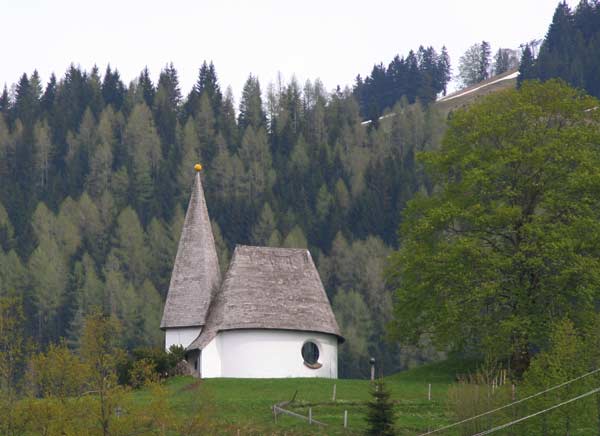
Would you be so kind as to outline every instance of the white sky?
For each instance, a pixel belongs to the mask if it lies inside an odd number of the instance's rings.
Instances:
[[[45,83],[53,71],[60,78],[71,62],[88,70],[96,63],[103,74],[108,63],[117,68],[127,84],[147,65],[155,82],[164,64],[172,61],[178,71],[183,94],[187,95],[196,79],[202,60],[213,61],[223,90],[231,84],[237,102],[248,73],[258,75],[263,90],[281,72],[286,80],[294,73],[301,83],[319,77],[330,91],[337,85],[351,85],[359,72],[363,77],[381,60],[386,64],[397,54],[406,55],[410,49],[431,45],[438,51],[446,44],[455,70],[460,56],[471,45],[484,39],[491,42],[493,52],[500,47],[517,48],[519,44],[545,35],[558,0],[420,0],[359,1],[353,0],[271,0],[221,1],[207,0],[104,0],[95,2],[83,0],[0,0],[0,38],[1,42],[0,86],[14,84],[23,72],[30,74],[36,68]],[[569,0],[573,8],[577,0]]]

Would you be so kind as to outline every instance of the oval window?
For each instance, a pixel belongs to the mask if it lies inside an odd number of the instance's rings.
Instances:
[[[313,342],[309,341],[304,343],[301,350],[302,355],[304,362],[308,367],[318,365],[319,353],[319,347]]]

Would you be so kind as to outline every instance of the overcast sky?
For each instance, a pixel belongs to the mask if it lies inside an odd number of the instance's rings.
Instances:
[[[104,0],[100,1],[70,0],[0,0],[0,37],[1,43],[0,86],[14,84],[23,72],[31,73],[36,68],[45,83],[52,71],[61,77],[71,62],[88,70],[96,63],[103,73],[108,63],[117,68],[127,84],[147,65],[155,81],[166,62],[173,62],[179,73],[182,90],[185,96],[197,78],[199,67],[204,59],[214,62],[222,89],[231,84],[237,102],[248,73],[258,75],[264,90],[280,71],[287,80],[293,73],[302,83],[307,79],[321,78],[327,89],[351,84],[358,73],[364,76],[369,73],[374,63],[382,61],[387,64],[395,54],[406,55],[410,49],[431,45],[437,50],[446,44],[455,71],[460,55],[473,43],[483,40],[491,41],[493,51],[500,47],[517,48],[521,43],[544,37],[558,0],[484,0],[394,1],[316,0],[280,1],[254,0],[239,1],[171,0]]]

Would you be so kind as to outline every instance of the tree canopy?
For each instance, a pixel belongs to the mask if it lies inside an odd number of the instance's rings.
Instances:
[[[526,73],[526,79],[535,78],[542,80],[547,80],[551,78],[561,78],[573,86],[584,89],[591,95],[600,98],[600,83],[598,79],[600,72],[600,3],[596,0],[581,0],[573,11],[564,0],[558,4],[544,40],[540,48],[538,57],[533,61],[530,56],[531,52],[521,60],[521,71]]]
[[[600,147],[599,113],[594,109],[600,102],[558,81],[544,83],[525,82],[520,90],[511,90],[493,95],[468,109],[458,111],[452,116],[441,150],[420,155],[435,185],[430,195],[419,194],[408,204],[400,230],[400,249],[392,255],[388,279],[396,288],[394,333],[402,340],[416,342],[426,334],[439,346],[495,353],[498,357],[512,357],[513,370],[526,370],[531,352],[547,343],[550,322],[556,318],[567,318],[578,326],[595,312],[600,296]]]

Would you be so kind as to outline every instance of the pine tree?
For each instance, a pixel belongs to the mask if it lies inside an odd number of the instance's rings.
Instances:
[[[97,128],[97,124],[93,114],[88,107],[84,113],[82,120],[77,133],[69,132],[67,136],[68,151],[65,157],[68,177],[66,181],[68,184],[68,190],[78,196],[83,189],[85,182],[85,177],[89,172],[90,158],[90,154],[95,147],[98,141]]]
[[[172,240],[168,230],[162,221],[158,220],[157,218],[153,218],[149,225],[147,230],[148,236],[148,263],[149,277],[162,297],[166,297],[169,284],[170,275],[175,257],[176,249],[176,243]]]
[[[208,165],[213,160],[216,154],[216,145],[215,141],[216,129],[216,119],[209,98],[208,93],[203,93],[199,99],[198,110],[195,119],[200,149],[199,150],[203,160]]]
[[[47,117],[53,118],[53,111],[52,111],[56,96],[57,88],[57,82],[56,77],[54,73],[52,73],[49,80],[43,95],[41,99],[41,110],[45,113]]]
[[[452,77],[451,70],[450,56],[447,50],[446,46],[443,46],[437,62],[437,80],[442,90],[442,93],[445,97],[447,90],[447,85],[450,81]]]
[[[214,65],[211,60],[209,65],[204,61],[200,69],[198,81],[195,86],[195,89],[199,97],[206,94],[210,103],[217,125],[219,125],[223,100]]]
[[[94,258],[99,266],[108,250],[109,240],[108,227],[112,222],[112,216],[107,219],[103,214],[111,215],[110,206],[107,207],[106,201],[102,201],[105,195],[109,195],[106,190],[98,199],[98,203],[102,203],[101,212],[99,208],[89,195],[84,191],[78,202],[78,224],[81,235],[83,245],[87,252]]]
[[[299,226],[295,226],[288,234],[284,240],[282,246],[288,248],[308,248],[308,243],[303,231]]]
[[[145,67],[140,74],[138,81],[138,87],[140,91],[146,106],[151,107],[153,106],[156,90],[153,84],[147,67]]]
[[[10,250],[6,254],[2,253],[0,265],[0,297],[17,298],[22,301],[23,307],[27,308],[29,314],[34,306],[33,296],[29,290],[31,287],[31,280],[28,269],[23,263],[20,258],[14,250]],[[34,319],[28,319],[29,327],[27,332],[30,336],[34,330],[32,326]]]
[[[394,426],[395,419],[394,415],[393,404],[390,398],[390,394],[382,378],[371,385],[371,395],[372,399],[367,406],[368,407],[366,420],[369,425],[364,435],[371,436],[391,436],[395,435]]]
[[[368,364],[369,356],[370,334],[373,329],[371,317],[371,311],[365,302],[364,298],[357,290],[348,290],[338,289],[332,301],[332,307],[334,311],[336,319],[345,336],[346,341],[340,348],[340,353],[339,362],[343,373],[353,377],[361,377],[369,371]]]
[[[176,133],[181,101],[181,93],[179,85],[178,73],[172,63],[166,66],[161,72],[159,78],[156,94],[154,100],[154,121],[161,140],[163,156],[169,156],[171,150],[177,142]]]
[[[249,126],[251,126],[256,130],[266,126],[266,115],[263,108],[261,94],[260,84],[257,78],[250,75],[246,81],[243,88],[239,111],[238,123],[239,127],[242,132]]]
[[[36,336],[39,344],[45,344],[58,339],[63,332],[64,325],[60,316],[66,292],[68,275],[68,265],[54,238],[48,237],[42,240],[31,256],[28,264],[29,274],[32,279],[32,284],[36,313]]]
[[[489,42],[483,40],[480,45],[480,61],[478,69],[479,81],[486,80],[489,76],[490,64],[491,48]]]
[[[95,198],[99,197],[103,193],[110,187],[113,158],[112,151],[110,145],[103,141],[96,146],[89,163],[90,169],[85,182],[85,186],[88,192]]]
[[[123,141],[128,152],[131,181],[131,188],[137,211],[143,222],[147,223],[151,215],[156,212],[158,206],[154,192],[158,189],[159,169],[162,157],[160,140],[154,125],[151,112],[143,102],[134,107],[125,129]]]
[[[113,251],[116,258],[119,262],[121,270],[123,271],[127,279],[136,285],[140,285],[147,276],[149,269],[149,253],[145,235],[141,224],[135,211],[128,207],[121,212],[117,219],[117,226],[115,232],[113,246]]]
[[[508,49],[499,48],[494,57],[493,70],[493,75],[498,75],[502,74],[507,71],[511,68],[510,53]]]
[[[250,127],[248,127],[243,137],[241,147],[239,151],[239,156],[244,165],[250,202],[255,202],[264,197],[265,194],[270,191],[275,181],[275,173],[272,167],[271,154],[269,149],[267,136],[264,129],[260,129],[256,132]]]
[[[529,80],[535,78],[537,74],[536,68],[530,47],[526,45],[523,51],[519,67],[519,75],[517,79],[517,84],[519,88],[525,80]]]
[[[263,207],[258,221],[254,226],[252,232],[252,243],[259,245],[263,245],[267,243],[271,235],[276,228],[276,218],[268,202],[266,202]]]
[[[182,147],[181,154],[181,160],[178,167],[177,180],[183,201],[189,197],[191,184],[195,172],[193,166],[202,160],[200,153],[201,148],[196,127],[196,124],[192,118],[188,118],[183,129]]]
[[[109,63],[107,67],[101,87],[103,100],[106,105],[111,105],[115,111],[121,110],[125,96],[125,87],[117,70],[112,71]]]
[[[8,115],[9,111],[11,108],[10,101],[6,84],[5,83],[3,90],[1,95],[0,93],[0,114],[2,114],[6,117]]]
[[[36,123],[34,131],[35,145],[34,144],[35,162],[35,168],[38,178],[37,182],[41,192],[45,192],[49,179],[50,167],[52,159],[52,155],[54,151],[54,147],[51,143],[49,127],[46,121]]]
[[[96,119],[99,116],[104,106],[104,103],[102,93],[102,81],[101,81],[98,67],[95,64],[85,82],[85,93],[84,98],[88,107]]]
[[[156,347],[160,347],[163,343],[164,338],[160,328],[161,314],[163,305],[161,297],[154,285],[150,280],[145,280],[142,285],[137,290],[137,300],[136,305],[137,312],[136,316],[138,325],[134,331],[142,333],[139,335],[135,333],[131,335],[133,341],[137,346]]]
[[[223,237],[220,227],[216,221],[211,220],[211,225],[218,257],[221,271],[227,271],[229,264],[229,250],[227,246],[226,242]]]
[[[239,132],[235,113],[233,93],[231,87],[228,87],[223,101],[222,118],[220,126],[220,133],[231,151],[236,151],[239,145]]]
[[[30,93],[30,86],[28,77],[25,72],[21,77],[15,89],[15,98],[13,119],[20,119],[24,123],[28,123],[32,121],[33,117],[33,109],[31,108]]]

